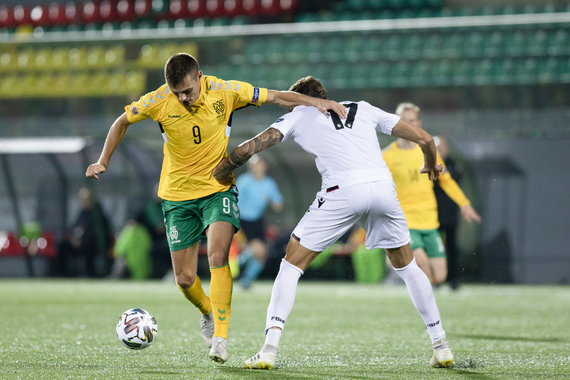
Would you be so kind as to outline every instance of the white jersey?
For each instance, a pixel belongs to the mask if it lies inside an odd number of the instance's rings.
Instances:
[[[392,180],[391,174],[382,156],[381,150],[376,132],[380,132],[390,135],[393,128],[400,119],[399,116],[386,112],[363,101],[357,102],[342,102],[348,109],[347,120],[342,120],[335,114],[328,116],[321,113],[317,108],[309,106],[297,106],[289,113],[283,116],[273,123],[271,127],[279,130],[284,136],[283,141],[291,138],[307,152],[311,154],[315,159],[316,166],[322,177],[322,187],[344,186],[388,179]]]

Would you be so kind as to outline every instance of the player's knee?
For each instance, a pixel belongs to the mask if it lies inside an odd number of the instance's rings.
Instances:
[[[176,282],[178,286],[184,289],[189,288],[193,285],[196,279],[196,273],[177,273],[175,274],[176,280]]]

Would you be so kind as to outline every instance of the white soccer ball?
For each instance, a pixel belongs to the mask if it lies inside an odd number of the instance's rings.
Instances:
[[[148,311],[140,308],[133,308],[122,313],[118,320],[116,328],[116,333],[119,340],[123,345],[131,349],[138,350],[146,348],[150,346],[155,341],[158,331],[156,320]]]

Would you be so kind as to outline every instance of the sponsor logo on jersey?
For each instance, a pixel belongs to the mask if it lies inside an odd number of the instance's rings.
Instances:
[[[284,118],[282,117],[278,118],[274,123],[278,123],[284,121]]]
[[[180,115],[168,115],[168,118],[179,118],[182,116]]]
[[[136,105],[133,105],[131,108],[131,112],[133,115],[137,115],[139,112],[137,108],[136,109]]]
[[[214,103],[213,102],[213,107],[217,114],[223,114],[225,110],[225,108],[224,104],[222,100],[219,100]]]
[[[258,87],[254,87],[253,92],[252,104],[253,103],[257,103],[259,99],[259,93],[260,91]]]
[[[325,200],[322,198],[320,197],[316,200],[318,200],[318,208],[319,208],[324,204]]]

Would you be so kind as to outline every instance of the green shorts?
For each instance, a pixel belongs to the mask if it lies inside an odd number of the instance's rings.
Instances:
[[[411,241],[410,243],[412,251],[419,248],[423,248],[428,258],[446,258],[446,250],[438,230],[434,229],[435,230],[410,230]]]
[[[226,221],[230,223],[238,230],[240,216],[237,204],[237,190],[233,187],[227,191],[216,193],[202,198],[186,201],[174,201],[162,200],[162,209],[164,214],[167,238],[169,247],[171,252],[180,250],[191,246],[205,237],[205,231],[208,226],[214,222],[219,221]]]

